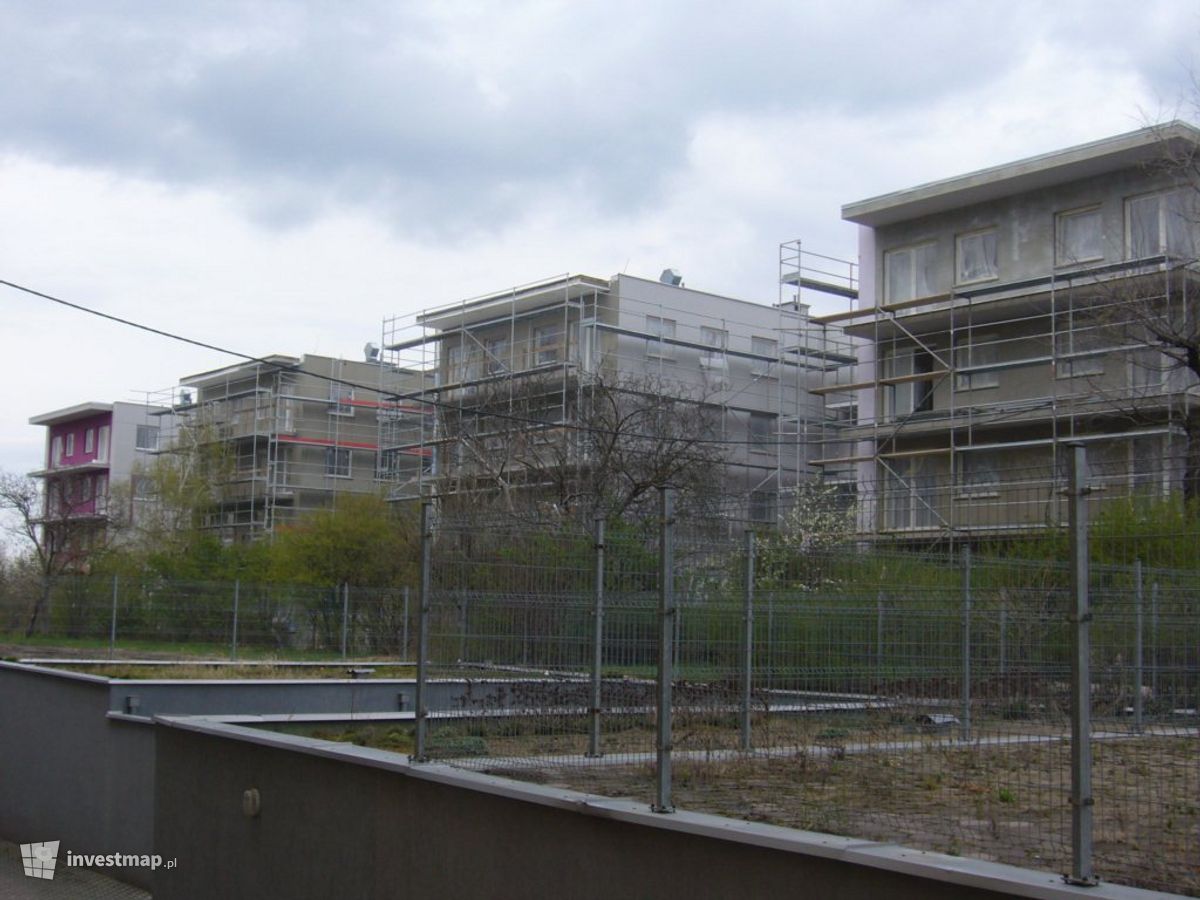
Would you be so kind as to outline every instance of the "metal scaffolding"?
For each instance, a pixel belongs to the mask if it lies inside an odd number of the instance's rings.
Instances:
[[[762,520],[773,519],[796,485],[816,474],[810,463],[833,423],[813,390],[834,370],[854,364],[853,347],[836,326],[812,320],[805,305],[782,295],[776,304],[753,303],[696,291],[682,285],[621,276],[606,280],[583,275],[563,275],[383,322],[382,351],[385,364],[426,373],[428,388],[405,399],[434,407],[437,414],[420,419],[421,429],[400,435],[383,426],[378,440],[383,453],[418,450],[433,453],[427,482],[394,487],[392,497],[416,496],[422,489],[448,495],[477,489],[492,490],[501,477],[519,484],[529,468],[502,466],[518,431],[524,443],[558,443],[560,459],[571,466],[589,465],[577,435],[587,422],[582,412],[598,392],[618,385],[623,392],[685,397],[710,426],[710,443],[726,451],[722,492],[742,495]]]
[[[378,439],[381,422],[399,429],[422,414],[420,408],[395,399],[420,387],[420,374],[388,367],[376,360],[349,361],[309,355],[302,357],[274,356],[188,377],[159,401],[176,416],[175,439],[168,448],[181,479],[188,479],[197,468],[210,490],[211,503],[203,515],[202,525],[230,541],[271,535],[278,524],[294,520],[302,514],[334,506],[340,494],[379,492],[381,484],[419,478],[420,454],[409,454],[401,460],[381,454]]]
[[[857,467],[860,487],[872,508],[864,514],[864,529],[895,536],[960,538],[1063,525],[1066,508],[1060,497],[1067,467],[1066,444],[1089,444],[1094,485],[1114,496],[1138,492],[1162,495],[1179,486],[1191,381],[1186,371],[1136,335],[1138,325],[1128,311],[1134,303],[1158,310],[1186,309],[1197,294],[1196,274],[1164,257],[1058,271],[1023,281],[954,287],[951,292],[872,307],[854,307],[819,318],[863,341],[862,365],[855,380],[818,387],[827,397],[857,395],[857,422],[845,431],[846,441],[816,463],[831,471]]]

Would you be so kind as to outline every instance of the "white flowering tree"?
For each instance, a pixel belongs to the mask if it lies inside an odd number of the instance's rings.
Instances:
[[[847,544],[854,534],[856,518],[855,507],[840,491],[839,486],[813,481],[801,485],[797,490],[794,503],[781,520],[778,530],[760,537],[756,566],[756,581],[761,587],[811,590],[823,582],[825,567],[823,562],[830,552]]]

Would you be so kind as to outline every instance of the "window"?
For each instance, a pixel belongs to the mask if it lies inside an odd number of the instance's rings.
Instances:
[[[351,452],[348,448],[330,447],[326,449],[325,474],[331,477],[351,477]]]
[[[839,425],[857,425],[857,401],[842,401],[835,403],[826,403],[826,418]]]
[[[885,297],[888,302],[897,303],[933,294],[935,254],[935,244],[928,243],[886,252],[884,256],[885,280]]]
[[[96,461],[102,463],[107,462],[109,450],[109,444],[110,426],[105,425],[100,427],[98,431],[96,455]]]
[[[1135,259],[1165,255],[1192,260],[1196,253],[1195,229],[1196,225],[1195,202],[1187,192],[1177,191],[1134,198],[1126,202],[1127,249],[1130,258]]]
[[[597,369],[597,326],[595,318],[584,318],[574,328],[577,350],[578,363],[583,373],[588,374],[594,374]]]
[[[1163,494],[1169,490],[1169,481],[1164,463],[1169,456],[1164,447],[1162,438],[1155,436],[1138,438],[1130,442],[1130,476],[1131,484],[1135,491],[1142,493]]]
[[[706,326],[702,326],[700,330],[701,334],[701,343],[706,349],[701,351],[700,363],[703,368],[722,369],[726,367],[725,349],[727,349],[728,334],[726,330]]]
[[[507,338],[491,338],[484,341],[485,371],[487,375],[499,375],[509,370],[509,342]]]
[[[884,406],[885,417],[898,418],[917,412],[931,411],[933,407],[933,380],[908,379],[912,376],[933,372],[933,356],[923,349],[911,347],[886,348],[882,359]],[[897,379],[896,383],[886,383],[888,379]]]
[[[674,360],[674,346],[665,340],[673,340],[676,335],[676,320],[656,316],[646,315],[646,332],[652,336],[646,343],[646,355],[664,360]]]
[[[1056,333],[1056,374],[1059,379],[1067,378],[1102,375],[1104,370],[1105,341],[1098,327],[1092,326],[1070,328]]]
[[[1105,490],[1107,482],[1114,480],[1111,476],[1115,473],[1122,473],[1126,472],[1123,442],[1110,442],[1106,444],[1095,442],[1088,442],[1085,446],[1085,465],[1083,477],[1091,491]],[[1068,446],[1062,446],[1057,450],[1055,466],[1055,479],[1060,488],[1070,485],[1073,455],[1072,448]]]
[[[1129,354],[1130,376],[1131,387],[1143,389],[1158,389],[1163,387],[1166,381],[1166,377],[1172,366],[1171,361],[1160,352],[1156,350],[1141,350]]]
[[[533,365],[538,366],[549,365],[558,363],[562,357],[562,348],[564,333],[564,326],[560,323],[533,328]]]
[[[158,426],[138,425],[136,429],[135,445],[135,449],[146,451],[157,451],[159,446],[159,434],[160,430]]]
[[[65,436],[65,455],[69,458],[74,456],[75,452],[75,435],[72,431]]]
[[[330,382],[330,407],[329,411],[331,415],[348,416],[354,416],[354,390],[342,384],[335,382]]]
[[[706,439],[719,439],[724,437],[724,412],[719,406],[701,405],[698,410],[698,415],[701,428],[701,435]]]
[[[939,520],[936,510],[936,479],[926,471],[927,461],[919,458],[891,459],[890,464],[884,467],[884,497],[885,527],[891,529],[927,528],[935,526]]]
[[[961,235],[956,240],[956,283],[963,284],[998,278],[997,256],[997,234],[994,228],[983,231]]]
[[[1062,266],[1103,259],[1103,236],[1101,210],[1098,206],[1089,209],[1057,214],[1056,223],[1056,264]]]
[[[751,374],[761,377],[775,377],[775,365],[778,359],[778,351],[779,345],[777,339],[755,336],[751,336],[751,352],[756,357],[751,363]]]
[[[52,441],[51,450],[51,467],[61,466],[63,457],[62,436],[55,436]]]
[[[95,445],[95,429],[90,428],[85,431],[85,444],[84,449],[85,453],[90,454],[94,453]]]
[[[775,448],[776,443],[775,426],[775,416],[767,413],[751,411],[750,413],[748,431],[751,449],[758,452],[772,452]]]
[[[85,503],[90,502],[93,498],[93,490],[94,486],[93,479],[85,476],[81,481],[80,490],[81,488],[81,501]]]
[[[153,481],[150,477],[143,475],[134,475],[132,479],[133,499],[144,500],[152,498],[154,494],[154,485]]]
[[[465,349],[462,344],[447,347],[447,366],[446,371],[448,382],[453,383],[461,382],[465,377]]]
[[[957,390],[969,390],[998,387],[999,383],[999,372],[995,370],[973,372],[971,368],[992,365],[998,363],[998,351],[997,342],[994,336],[969,336],[967,345],[955,349],[956,385]]]
[[[960,455],[958,478],[959,496],[967,497],[996,496],[998,492],[999,478],[995,464],[990,454],[979,452],[970,452]]]
[[[106,512],[108,497],[108,479],[106,475],[101,474],[96,477],[95,484],[96,512],[101,513]]]
[[[774,491],[755,491],[750,493],[749,504],[749,516],[752,521],[759,522],[771,522],[776,519],[777,495]]]

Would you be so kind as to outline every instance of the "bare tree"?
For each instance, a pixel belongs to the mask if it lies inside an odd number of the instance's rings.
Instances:
[[[478,390],[467,406],[441,412],[442,451],[449,459],[443,470],[443,495],[463,497],[469,505],[490,498],[511,514],[549,505],[562,514],[621,516],[643,505],[658,487],[672,485],[697,498],[711,493],[719,481],[717,476],[726,459],[725,449],[716,441],[715,408],[687,387],[646,376],[596,376],[579,390],[564,391],[562,380],[542,377],[505,379]]]
[[[1160,423],[1165,416],[1182,424],[1186,448],[1182,459],[1184,498],[1189,502],[1200,498],[1200,398],[1194,393],[1200,382],[1200,211],[1200,131],[1175,123],[1160,128],[1160,153],[1149,169],[1162,179],[1164,190],[1132,201],[1127,213],[1129,267],[1122,278],[1100,282],[1093,313],[1099,330],[1108,332],[1106,342],[1131,351],[1134,371],[1130,393],[1122,399],[1110,402],[1134,424]]]
[[[84,500],[77,480],[65,478],[50,482],[47,489],[38,479],[0,471],[0,510],[7,512],[5,530],[28,548],[39,575],[40,585],[26,628],[26,636],[31,635],[48,605],[54,577],[85,563],[87,553],[96,551],[98,542],[105,540],[106,531],[93,515],[83,514],[92,498]]]

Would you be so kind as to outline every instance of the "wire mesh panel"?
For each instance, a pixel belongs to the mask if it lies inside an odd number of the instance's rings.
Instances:
[[[564,517],[548,516],[543,519],[441,519],[434,544],[429,635],[430,678],[461,683],[462,699],[452,708],[431,713],[427,752],[431,758],[499,770],[515,766],[532,770],[650,751],[653,747],[653,678],[656,648],[653,599],[655,554],[640,531],[614,528],[600,546],[594,523],[579,523]],[[601,551],[607,561],[602,570],[596,564]],[[598,676],[599,698],[593,695],[593,679]]]

